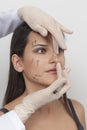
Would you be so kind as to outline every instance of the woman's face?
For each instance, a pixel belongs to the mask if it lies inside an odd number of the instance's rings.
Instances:
[[[53,51],[53,46],[51,36],[49,35],[46,37],[45,38],[38,34],[39,33],[31,32],[28,38],[29,40],[28,39],[28,44],[26,46],[22,60],[23,68],[23,74],[25,81],[25,82],[27,85],[27,86],[31,84],[36,84],[34,85],[46,87],[50,85],[52,82],[56,80],[57,76],[56,68],[56,64],[59,62],[61,65],[63,69],[64,67],[64,51],[61,49],[60,48],[59,54],[55,54],[54,49]]]

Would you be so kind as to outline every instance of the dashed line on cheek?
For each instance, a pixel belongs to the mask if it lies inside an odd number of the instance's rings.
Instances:
[[[34,80],[38,80],[38,77],[37,79],[34,75],[33,78]]]
[[[42,76],[39,74],[35,74],[33,77],[34,80],[39,80]]]
[[[37,66],[38,66],[40,61],[38,59],[37,62]]]

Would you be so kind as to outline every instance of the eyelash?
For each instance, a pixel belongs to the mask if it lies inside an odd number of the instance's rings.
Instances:
[[[45,54],[46,53],[46,49],[44,48],[38,48],[33,51],[36,53],[41,54]],[[39,53],[39,51],[40,51],[40,52]]]

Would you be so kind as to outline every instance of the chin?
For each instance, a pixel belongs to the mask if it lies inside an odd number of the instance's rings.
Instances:
[[[57,80],[57,76],[53,78],[50,78],[44,81],[44,86],[48,87],[49,86],[56,80]]]
[[[51,85],[51,84],[57,80],[57,78],[53,78],[55,79],[50,80],[49,84]]]

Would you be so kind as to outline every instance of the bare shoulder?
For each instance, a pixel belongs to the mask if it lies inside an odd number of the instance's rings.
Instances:
[[[85,111],[84,107],[80,102],[73,99],[72,98],[72,102],[77,115],[80,121],[84,128],[84,130],[86,130],[86,126],[85,115]]]
[[[85,112],[84,107],[79,101],[72,99],[72,102],[76,111],[78,115],[79,116],[83,115]]]
[[[22,96],[19,97],[7,104],[2,107],[5,108],[9,111],[14,109],[14,107],[20,103],[21,103],[21,102],[23,98]],[[4,114],[4,113],[0,111],[0,116]]]
[[[10,102],[8,104],[4,105],[4,108],[8,109],[9,111],[14,109],[16,105],[20,104],[26,95],[26,93],[23,93],[23,94]]]
[[[14,109],[16,105],[20,104],[25,96],[25,93],[23,94],[17,98],[7,104],[3,106],[1,106],[5,108],[9,111]],[[4,113],[0,111],[0,116],[4,114]]]

